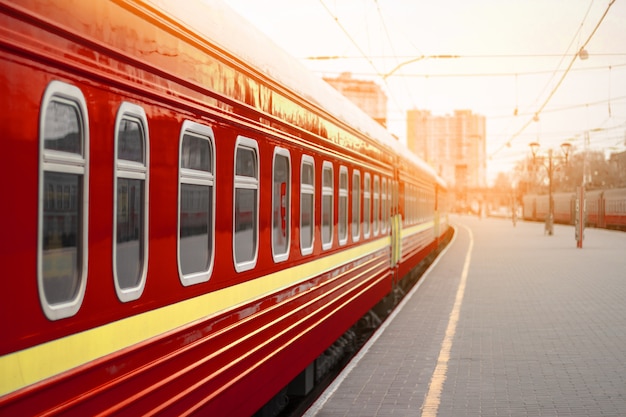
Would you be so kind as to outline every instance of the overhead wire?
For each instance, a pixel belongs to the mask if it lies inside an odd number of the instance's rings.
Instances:
[[[394,78],[448,78],[495,77],[504,77],[527,76],[538,76],[546,74],[550,74],[554,72],[554,70],[539,70],[537,71],[497,72],[489,73],[484,72],[466,73],[444,73],[434,74],[424,73],[394,74]],[[594,66],[590,67],[571,69],[570,72],[581,72],[603,70],[607,69],[607,66]],[[369,76],[375,76],[379,74],[364,72],[352,72],[356,75]],[[623,64],[611,65],[610,68],[621,68],[626,67],[626,63]],[[315,72],[332,73],[338,73],[340,72],[319,71]],[[557,73],[567,71],[564,69],[560,70],[557,70]]]
[[[328,14],[330,15],[341,30],[355,47],[358,51],[367,61],[374,70],[377,75],[381,76],[381,74],[378,70],[369,56],[359,45],[339,20],[339,18],[335,15],[333,13],[323,0],[319,0],[322,5]]]
[[[558,82],[538,109],[534,112],[533,117],[528,120],[522,127],[515,132],[507,142],[501,146],[489,156],[491,158],[503,149],[510,146],[512,141],[516,139],[532,122],[537,120],[542,111],[552,98],[571,69],[578,56],[579,55],[575,55],[562,75]],[[590,41],[603,21],[611,7],[615,2],[615,0],[611,0],[603,14],[591,33],[587,38],[585,42],[581,45],[580,50],[583,50]]]
[[[584,24],[588,16],[594,2],[594,0],[591,0],[588,7],[586,12],[577,30],[569,44],[566,49],[566,52],[562,55],[560,60],[556,68],[553,72],[551,77],[546,83],[541,91],[537,96],[536,103],[546,90],[556,76],[560,69],[563,62],[567,56],[567,54],[577,38],[580,40],[580,35]],[[578,50],[572,57],[574,62],[578,55]]]
[[[392,57],[395,61],[397,65],[400,61],[395,50],[394,43],[392,42],[390,34],[384,17],[381,10],[378,0],[373,0],[376,6],[377,12],[379,16],[384,31],[392,53]],[[400,106],[396,98],[392,93],[392,89],[390,89],[387,82],[387,78],[383,76],[382,79],[386,86],[389,94],[397,107],[400,108]],[[414,99],[411,93],[411,89],[410,89],[407,84],[404,80],[405,87],[405,91],[408,92],[411,103],[414,103]]]

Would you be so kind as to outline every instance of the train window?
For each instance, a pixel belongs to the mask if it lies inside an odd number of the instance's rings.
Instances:
[[[403,226],[407,226],[410,222],[411,212],[411,189],[410,185],[405,184],[405,185],[403,189],[404,211],[404,215],[402,221],[403,222]]]
[[[396,190],[394,186],[394,182],[390,180],[388,185],[387,200],[387,211],[386,215],[387,227],[391,230],[392,225],[391,220],[392,212],[394,207],[394,203],[396,200],[396,196],[395,192]]]
[[[147,270],[148,246],[148,168],[149,156],[147,151],[149,138],[147,121],[144,109],[134,104],[125,102],[120,105],[116,118],[114,200],[113,257],[114,281],[118,298],[125,303],[139,298],[143,292]]]
[[[342,245],[347,242],[348,230],[348,174],[347,167],[341,165],[339,176],[339,189],[338,212],[338,224],[339,244]]]
[[[387,218],[386,220],[387,212],[387,182],[386,178],[383,178],[382,181],[381,204],[381,233],[386,233],[387,227]]]
[[[273,168],[273,185],[272,208],[272,250],[274,261],[278,262],[286,260],[289,254],[290,243],[291,205],[291,173],[290,154],[286,149],[276,147],[274,151]]]
[[[379,231],[379,221],[380,209],[379,205],[380,199],[380,181],[378,176],[374,176],[374,180],[373,203],[374,207],[373,214],[373,232],[374,236],[378,235]]]
[[[38,259],[37,263],[39,296],[44,313],[48,319],[54,320],[72,316],[79,310],[84,296],[87,277],[88,205],[89,141],[88,118],[85,99],[82,93],[77,87],[57,81],[52,81],[45,91],[41,105],[40,128],[39,198],[38,215],[39,220],[38,235]]]
[[[365,172],[364,177],[363,205],[363,230],[364,238],[368,238],[370,236],[371,218],[371,191],[370,174]]]
[[[302,256],[312,253],[314,240],[314,223],[315,215],[314,210],[315,204],[314,200],[315,196],[315,176],[314,161],[312,157],[305,155],[302,157],[301,170],[300,209],[300,243]]]
[[[178,229],[179,236],[178,243],[178,257],[179,273],[182,284],[186,286],[208,281],[213,264],[214,242],[214,198],[215,188],[214,169],[213,132],[211,128],[186,120],[182,125],[180,141]]]
[[[358,170],[353,171],[352,186],[352,219],[351,228],[353,241],[358,241],[360,236],[360,222],[361,206],[360,208],[361,200],[361,176]]]
[[[333,219],[334,193],[334,177],[333,166],[331,162],[325,161],[323,163],[322,176],[322,190],[321,213],[321,218],[322,248],[327,249],[331,248],[333,239],[333,227],[334,223]]]
[[[405,189],[405,209],[406,215],[405,213],[406,221],[407,225],[412,224],[414,220],[414,211],[415,207],[414,198],[414,188],[411,184]]]
[[[256,264],[258,249],[258,214],[259,180],[258,146],[257,142],[251,139],[239,136],[236,141],[235,162],[234,197],[233,251],[236,271],[240,272],[252,269]]]

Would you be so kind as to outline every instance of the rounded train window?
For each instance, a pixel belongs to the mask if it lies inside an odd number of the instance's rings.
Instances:
[[[54,80],[48,86],[43,97],[40,116],[40,137],[38,233],[38,288],[43,311],[49,319],[54,320],[72,316],[78,311],[82,303],[87,282],[88,234],[88,174],[89,136],[86,103],[82,93],[77,87]]]
[[[348,236],[348,169],[344,166],[340,166],[339,179],[339,187],[338,210],[338,226],[339,244],[343,245],[347,242]]]
[[[325,250],[332,248],[333,238],[334,214],[334,176],[333,163],[324,160],[322,168],[322,188],[321,211],[321,225],[322,247]]]
[[[252,269],[256,264],[258,249],[258,225],[259,169],[258,146],[255,140],[239,136],[237,140],[235,150],[234,208],[233,219],[233,252],[236,272],[240,272]]]
[[[179,273],[182,284],[186,286],[206,281],[209,279],[213,264],[214,246],[215,198],[215,180],[214,176],[215,168],[213,144],[214,140],[212,128],[189,121],[185,121],[181,129],[180,146],[179,178],[178,257]]]
[[[302,256],[313,253],[315,222],[315,170],[314,159],[310,156],[303,154],[301,164],[301,180],[300,203],[300,243]]]
[[[124,101],[119,108],[116,120],[115,133],[114,203],[113,252],[113,261],[114,281],[118,298],[125,303],[139,298],[143,292],[147,271],[148,245],[148,165],[149,161],[148,144],[148,127],[145,112],[141,107]]]
[[[280,262],[288,259],[290,246],[291,202],[291,163],[289,151],[283,148],[275,148],[273,162],[273,183],[272,206],[272,251],[274,262]]]

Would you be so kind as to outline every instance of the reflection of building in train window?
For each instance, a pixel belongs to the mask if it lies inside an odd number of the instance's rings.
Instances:
[[[347,242],[348,230],[348,174],[347,167],[341,165],[339,176],[339,189],[338,212],[338,224],[339,244],[342,245]]]
[[[290,241],[291,203],[291,173],[290,154],[286,149],[280,148],[275,148],[273,162],[273,185],[272,208],[272,253],[275,262],[283,261],[287,259],[289,255]]]
[[[140,106],[124,102],[119,108],[116,120],[114,201],[113,256],[114,280],[118,298],[122,301],[130,301],[139,298],[144,288],[147,269],[148,238],[148,155],[146,151],[149,137],[145,112]]]
[[[332,247],[333,237],[334,215],[334,175],[332,162],[324,161],[322,171],[322,191],[321,214],[322,249],[329,249]]]
[[[214,168],[213,133],[211,128],[185,120],[182,127],[180,145],[179,188],[179,227],[178,256],[179,272],[182,282],[185,286],[207,281],[209,279],[213,263],[214,243],[214,193],[215,187]]]
[[[305,155],[302,157],[301,174],[300,217],[300,239],[301,253],[304,255],[312,253],[313,249],[315,224],[315,214],[314,210],[315,204],[315,176],[314,161],[312,157]]]
[[[65,185],[64,187],[63,198],[63,208],[65,209],[69,209],[70,207],[70,187],[69,185]]]
[[[62,204],[63,198],[63,194],[62,190],[63,186],[64,185],[58,184],[56,186],[56,195],[55,202],[56,200],[55,206],[57,210],[62,210],[63,208],[63,202]]]
[[[74,86],[53,80],[47,87],[42,102],[42,114],[40,130],[40,158],[39,218],[38,285],[42,307],[48,319],[58,319],[74,315],[80,307],[85,291],[87,276],[87,247],[88,155],[89,143],[88,118],[84,96],[80,90]],[[70,204],[73,199],[76,203]]]
[[[258,146],[256,141],[241,136],[237,138],[235,154],[234,206],[233,243],[235,266],[236,271],[240,272],[254,268],[256,264],[258,249],[258,195],[259,191],[258,154]]]

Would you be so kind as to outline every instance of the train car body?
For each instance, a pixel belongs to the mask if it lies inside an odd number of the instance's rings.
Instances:
[[[155,0],[76,1],[0,0],[0,93],[3,99],[0,127],[6,151],[0,155],[0,170],[6,179],[5,195],[11,196],[0,209],[6,243],[1,256],[5,274],[0,346],[0,415],[251,415],[303,371],[332,343],[387,294],[397,282],[431,252],[448,230],[446,186],[425,163],[412,156],[386,132],[331,88],[308,73],[220,3]]]
[[[603,213],[602,226],[613,229],[626,230],[626,189],[613,189],[609,190],[605,190],[603,194],[603,202],[602,200]]]
[[[592,227],[626,230],[626,189],[593,190],[585,192],[585,222],[587,226]],[[564,224],[574,224],[576,212],[576,202],[577,198],[575,193],[555,193],[553,197],[554,205],[554,222]],[[526,195],[523,199],[523,216],[525,220],[538,221],[545,221],[548,211],[548,195]]]

